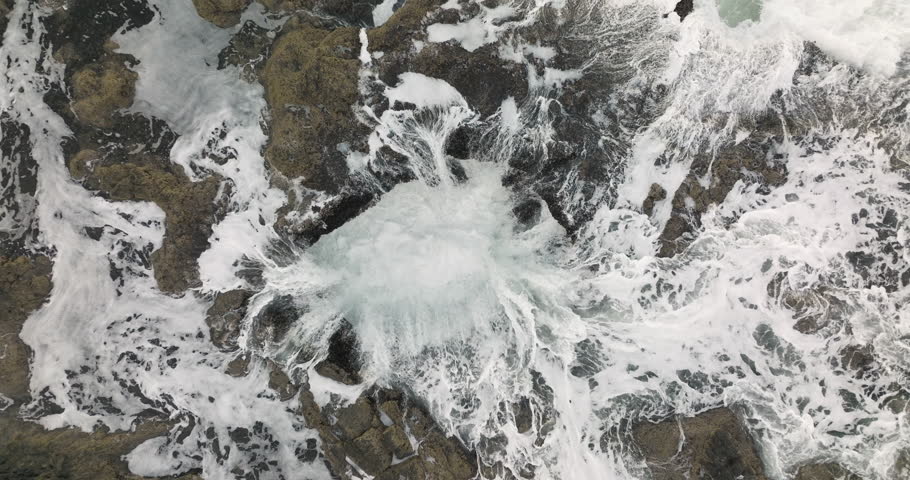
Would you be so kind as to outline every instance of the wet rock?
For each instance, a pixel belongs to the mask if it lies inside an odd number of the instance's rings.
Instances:
[[[445,80],[462,94],[470,106],[483,116],[489,116],[499,109],[505,99],[512,97],[520,104],[527,94],[527,75],[525,66],[505,60],[499,56],[499,45],[491,44],[470,52],[453,42],[427,44],[408,65],[409,70],[431,77]],[[398,73],[394,68],[384,69],[384,81],[390,85],[395,85]],[[390,77],[395,74],[395,79]]]
[[[128,0],[108,1],[86,0],[68,0],[65,8],[55,8],[50,16],[45,21],[49,39],[54,48],[54,57],[66,66],[65,77],[68,83],[71,75],[87,64],[95,62],[113,50],[109,40],[113,34],[122,29],[128,31],[148,24],[154,17],[154,12],[146,0]]]
[[[312,394],[306,391],[301,394],[301,410],[309,425],[320,432],[327,464],[336,476],[343,479],[354,478],[350,461],[365,472],[379,479],[400,480],[422,480],[426,478],[453,480],[474,478],[478,470],[473,457],[457,439],[445,437],[424,410],[408,401],[407,397],[393,390],[373,388],[361,395],[353,404],[343,407],[328,406],[322,409],[313,401]]]
[[[248,81],[253,81],[257,79],[266,60],[270,54],[274,33],[258,25],[252,21],[246,21],[236,35],[232,37],[228,45],[218,55],[218,69],[224,69],[230,66],[239,67],[242,77]]]
[[[796,475],[795,480],[862,480],[862,478],[850,472],[838,464],[829,463],[823,464],[807,465],[800,467]]]
[[[87,65],[75,73],[72,78],[73,92],[73,109],[78,119],[92,126],[102,128],[111,128],[113,124],[113,114],[118,110],[127,108],[132,105],[138,75],[127,67],[127,63],[131,57],[124,55],[110,55],[100,62]]]
[[[673,196],[671,215],[659,239],[660,246],[658,256],[671,257],[683,251],[694,240],[701,225],[701,217],[709,207],[723,202],[727,195],[739,181],[758,185],[758,194],[768,194],[773,188],[786,183],[787,171],[783,156],[774,151],[775,140],[781,137],[780,126],[774,123],[774,119],[769,118],[759,121],[757,133],[753,133],[751,137],[737,144],[722,147],[713,155],[709,152],[700,153],[693,161],[688,175]]]
[[[193,0],[193,3],[199,16],[216,25],[223,28],[233,26],[239,23],[240,17],[242,13],[248,6],[252,0]]]
[[[653,211],[656,204],[657,203],[666,199],[667,193],[665,189],[660,185],[654,182],[650,188],[647,196],[642,205],[642,211],[649,216],[653,215]]]
[[[315,366],[315,371],[323,376],[345,384],[352,385],[359,384],[362,380],[360,376],[361,363],[360,358],[359,342],[354,334],[350,324],[345,319],[341,325],[330,338],[327,358]]]
[[[760,480],[766,479],[762,464],[751,438],[734,412],[727,408],[717,408],[690,418],[670,419],[657,423],[642,423],[633,428],[633,437],[642,452],[655,480],[681,480],[690,478]],[[681,450],[679,445],[683,434]]]
[[[290,295],[284,295],[276,298],[262,308],[252,320],[250,343],[260,348],[276,343],[282,340],[301,316],[302,310]]]
[[[0,46],[2,46],[3,40],[3,34],[5,31],[9,21],[8,17],[11,11],[14,6],[14,0],[0,0]]]
[[[217,347],[225,351],[233,351],[238,349],[237,338],[240,333],[241,323],[246,314],[247,304],[253,293],[247,290],[234,290],[217,294],[213,304],[206,313],[206,321],[209,326],[211,341]]]
[[[346,181],[348,172],[345,157],[338,145],[345,143],[353,150],[365,151],[365,141],[368,130],[356,120],[352,107],[359,100],[358,77],[360,62],[357,58],[360,46],[357,28],[342,28],[330,31],[289,22],[273,47],[271,55],[267,61],[261,79],[266,89],[266,97],[272,114],[271,137],[265,156],[270,165],[288,178],[301,180],[303,186],[318,191],[338,193]]]
[[[85,433],[75,429],[45,430],[42,426],[0,414],[0,462],[0,479],[69,479],[80,480],[109,479],[140,480],[144,478],[130,473],[126,462],[121,458],[146,440],[164,435],[171,426],[163,423],[146,423],[138,426],[134,432],[112,433],[99,432]],[[190,473],[176,478],[183,480],[199,480],[197,475]]]
[[[29,400],[28,366],[29,350],[19,337],[23,325],[30,313],[42,305],[50,294],[51,288],[51,260],[43,256],[21,256],[13,258],[0,256],[0,394],[21,405]]]
[[[373,26],[373,18],[372,13],[375,7],[380,4],[383,0],[258,0],[268,9],[275,12],[291,13],[303,11],[312,12],[318,16],[333,18],[336,22],[336,26],[347,26],[368,27]]]
[[[779,306],[793,312],[794,329],[805,334],[814,334],[826,329],[839,327],[846,319],[850,311],[849,305],[836,295],[836,290],[825,286],[818,286],[802,288],[792,285],[785,271],[777,274],[767,286],[768,297],[773,299]]]
[[[85,174],[83,182],[85,186],[114,201],[153,201],[166,213],[165,226],[166,231],[163,245],[151,255],[155,278],[161,291],[171,294],[180,294],[186,290],[199,284],[197,259],[208,247],[213,224],[221,215],[215,203],[220,184],[220,178],[210,177],[198,182],[191,181],[179,166],[159,157],[138,155],[130,157],[127,163],[119,163],[113,158],[107,158],[91,165],[71,163],[71,172]],[[74,158],[85,158],[78,155]]]
[[[694,0],[681,0],[675,5],[674,12],[679,16],[680,20],[684,20],[694,9]]]

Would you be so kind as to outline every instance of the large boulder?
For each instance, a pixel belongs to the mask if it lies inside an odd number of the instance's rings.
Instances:
[[[765,480],[764,468],[753,441],[736,414],[728,408],[716,408],[690,418],[672,418],[656,423],[642,423],[633,428],[633,438],[643,454],[654,480],[717,479]]]
[[[248,7],[252,0],[193,0],[193,3],[199,16],[222,28],[235,26],[239,22],[242,12]]]

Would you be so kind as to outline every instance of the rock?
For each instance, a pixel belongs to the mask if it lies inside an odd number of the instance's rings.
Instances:
[[[336,20],[336,26],[345,26],[368,27],[374,26],[372,13],[375,7],[380,4],[383,0],[259,0],[268,9],[275,12],[290,13],[305,11],[309,11],[321,17],[328,17]]]
[[[283,295],[272,300],[260,310],[252,320],[249,343],[257,348],[265,348],[281,341],[299,319],[302,313],[301,309],[290,295]]]
[[[352,385],[358,384],[362,381],[360,374],[361,365],[359,343],[352,330],[352,326],[344,319],[339,327],[330,338],[327,358],[319,363],[315,367],[316,372],[323,376],[345,384]]]
[[[103,196],[115,201],[152,201],[159,205],[166,214],[165,227],[166,232],[163,245],[151,255],[155,278],[161,291],[171,294],[180,294],[189,288],[199,285],[197,259],[208,247],[213,224],[221,215],[215,204],[215,197],[219,190],[220,180],[214,176],[199,182],[194,182],[187,178],[181,167],[172,163],[166,158],[139,155],[131,157],[127,163],[115,163],[116,159],[106,159],[91,166],[71,164],[71,171],[85,174],[83,183],[87,188],[98,191]]]
[[[674,12],[679,16],[681,21],[685,19],[694,9],[694,0],[681,0],[675,5]]]
[[[657,423],[641,423],[633,428],[633,438],[641,450],[655,480],[718,479],[766,480],[762,464],[751,438],[734,412],[727,408],[719,408],[705,412],[690,418],[670,419]],[[680,441],[680,429],[684,436],[681,450],[677,453]]]
[[[657,202],[665,200],[667,196],[667,191],[660,185],[654,182],[650,188],[647,196],[642,205],[642,211],[649,216],[653,215],[653,210]]]
[[[359,99],[358,78],[360,62],[357,58],[360,46],[357,28],[343,28],[329,31],[289,22],[274,45],[271,54],[265,65],[261,80],[266,89],[266,97],[272,114],[271,137],[265,156],[270,165],[290,179],[301,179],[302,185],[310,189],[336,194],[346,182],[348,173],[345,157],[338,145],[345,143],[353,150],[365,151],[365,140],[369,130],[356,120],[352,107]]]
[[[252,0],[192,0],[199,16],[216,25],[223,28],[231,27],[239,23],[240,17],[243,11],[248,7]]]
[[[249,290],[234,290],[217,294],[213,304],[206,313],[206,322],[209,326],[211,341],[215,346],[224,351],[233,351],[238,349],[237,338],[240,333],[241,323],[246,314],[247,304],[252,294]]]
[[[737,182],[742,181],[748,184],[758,184],[758,193],[769,194],[772,188],[782,185],[786,182],[787,171],[782,155],[774,153],[774,144],[781,136],[780,126],[770,117],[758,122],[757,133],[737,144],[721,147],[713,156],[710,152],[698,153],[692,164],[688,175],[673,196],[671,215],[660,236],[658,257],[671,257],[683,251],[693,241],[701,227],[701,216],[711,206],[722,203]]]
[[[43,256],[21,256],[13,258],[0,256],[0,353],[0,394],[12,400],[14,405],[27,403],[30,399],[28,374],[29,350],[19,336],[22,326],[32,312],[44,303],[51,291],[51,259]]]
[[[349,459],[366,473],[379,479],[400,480],[422,480],[428,478],[447,480],[472,479],[478,473],[474,458],[457,439],[446,437],[440,433],[439,428],[422,408],[409,402],[407,397],[396,391],[374,387],[366,391],[352,404],[343,408],[328,406],[323,409],[316,405],[310,392],[304,391],[300,394],[301,411],[309,426],[319,431],[327,464],[334,475],[343,479],[355,478],[350,475]],[[415,453],[414,445],[419,445]]]
[[[121,458],[146,440],[166,434],[172,425],[164,423],[145,423],[138,426],[134,432],[107,433],[103,432],[85,433],[75,429],[45,430],[42,426],[0,414],[0,431],[5,432],[0,437],[0,479],[72,479],[76,480],[105,479],[140,480],[144,478],[130,473],[126,462]],[[193,472],[179,477],[180,480],[199,480]]]
[[[862,480],[862,478],[850,472],[838,464],[828,463],[824,464],[807,465],[800,467],[796,475],[795,480]]]
[[[274,35],[271,31],[261,27],[252,21],[246,21],[236,35],[232,37],[228,45],[218,55],[218,69],[224,69],[230,66],[234,66],[239,68],[244,79],[251,82],[257,80],[263,66],[270,53]]]
[[[100,62],[87,65],[75,73],[72,78],[73,90],[73,109],[79,119],[89,125],[100,128],[111,128],[113,124],[113,114],[118,110],[127,108],[132,105],[138,75],[127,68],[126,63],[131,57],[124,55],[110,55]]]
[[[407,65],[408,70],[446,81],[461,93],[471,107],[485,117],[495,113],[506,98],[513,97],[519,105],[527,95],[528,84],[526,66],[505,60],[499,56],[499,44],[490,44],[471,52],[452,42],[427,44]],[[393,68],[383,70],[384,81],[391,86],[397,83],[397,76],[402,73]]]
[[[816,286],[812,288],[801,288],[791,285],[786,272],[779,272],[767,286],[768,297],[773,299],[778,305],[792,312],[794,321],[794,329],[805,334],[813,334],[842,325],[850,311],[849,305],[838,297],[835,290],[825,286]]]

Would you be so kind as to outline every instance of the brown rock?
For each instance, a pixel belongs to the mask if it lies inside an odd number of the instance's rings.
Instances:
[[[199,16],[222,28],[234,26],[239,22],[242,13],[248,6],[252,0],[192,0]]]
[[[347,171],[345,156],[337,146],[346,142],[354,149],[361,148],[369,131],[355,119],[352,107],[358,100],[358,75],[360,63],[357,57],[360,47],[357,28],[343,28],[329,31],[289,22],[273,47],[272,53],[265,65],[261,80],[266,89],[266,97],[272,113],[271,138],[265,155],[270,165],[289,178],[301,178],[304,187],[336,194],[346,181]]]
[[[641,450],[655,480],[718,479],[765,480],[763,466],[751,438],[734,412],[727,408],[719,408],[702,413],[692,418],[670,419],[657,423],[645,423],[637,425],[633,431],[633,437]],[[680,430],[684,436],[681,450],[677,453],[680,441]]]
[[[666,190],[660,185],[654,182],[650,188],[647,196],[642,205],[642,211],[649,216],[653,215],[653,210],[657,202],[665,200],[667,195]]]
[[[135,84],[138,79],[138,75],[127,67],[126,63],[131,57],[124,55],[111,55],[100,62],[87,65],[72,76],[73,94],[73,110],[81,121],[98,128],[111,128],[113,124],[113,114],[117,111],[131,106],[135,92]]]
[[[206,321],[210,328],[210,336],[213,344],[220,349],[227,351],[233,351],[239,348],[236,341],[240,333],[241,323],[246,314],[247,303],[252,294],[249,290],[234,290],[217,294],[213,304],[207,312]]]
[[[30,313],[42,305],[51,292],[51,260],[44,256],[8,258],[0,256],[0,393],[13,400],[14,404],[22,404],[29,400],[28,362],[30,353],[28,347],[21,341],[19,334]]]

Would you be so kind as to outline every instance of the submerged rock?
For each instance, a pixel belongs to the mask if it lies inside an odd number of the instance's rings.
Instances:
[[[765,480],[763,465],[751,438],[735,413],[727,407],[704,412],[691,418],[670,419],[657,423],[642,423],[633,428],[633,438],[641,450],[655,480],[716,479]]]

